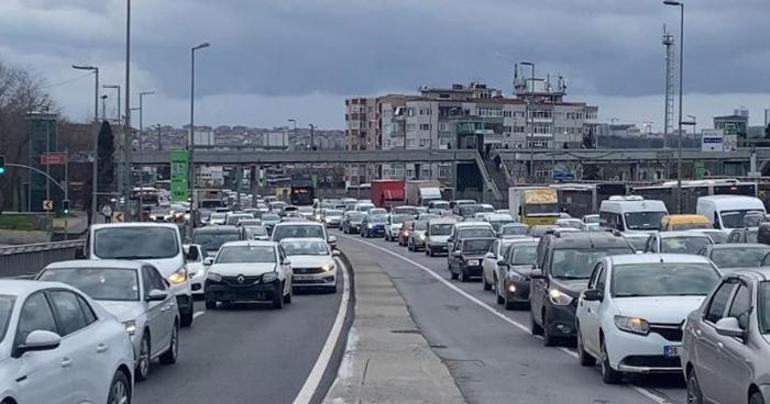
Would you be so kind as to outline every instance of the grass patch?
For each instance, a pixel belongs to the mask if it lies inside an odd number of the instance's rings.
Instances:
[[[32,215],[14,215],[2,214],[0,217],[0,229],[11,230],[25,230],[30,231],[37,230],[36,217]]]

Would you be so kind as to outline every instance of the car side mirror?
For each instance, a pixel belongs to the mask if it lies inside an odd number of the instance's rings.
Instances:
[[[287,266],[291,265],[291,260],[288,258],[284,258],[281,262],[281,264]]]
[[[145,299],[145,300],[149,302],[156,301],[163,301],[167,299],[168,295],[168,293],[164,291],[157,289],[154,289],[150,290]]]
[[[26,352],[51,350],[57,348],[61,342],[61,337],[56,333],[45,330],[35,330],[29,334],[23,344],[19,345],[17,349],[17,355],[20,356]]]
[[[337,241],[337,240],[336,236],[332,236],[334,235],[328,237],[328,243],[333,246],[336,245]]]
[[[603,301],[604,296],[602,291],[595,289],[589,289],[583,292],[583,299],[586,301]]]
[[[75,250],[75,259],[86,259],[86,256],[84,248],[79,248]]]
[[[488,252],[486,253],[484,258],[494,259],[495,258],[495,254],[491,252]]]
[[[341,254],[339,250],[333,250],[332,252],[332,256],[337,257],[341,256]]]
[[[507,268],[509,266],[506,260],[502,259],[504,260],[498,260],[497,263],[498,267],[505,268]]]
[[[737,318],[733,317],[726,317],[719,320],[715,325],[716,332],[720,335],[725,336],[732,337],[743,338],[745,334],[745,330],[741,329]]]
[[[462,255],[462,251],[460,250],[455,250],[453,253],[453,255],[458,256]]]
[[[545,276],[542,270],[538,268],[534,268],[531,272],[530,275],[530,279],[545,279]]]
[[[206,266],[210,266],[213,264],[214,260],[214,258],[212,257],[207,257],[203,260],[203,264]]]

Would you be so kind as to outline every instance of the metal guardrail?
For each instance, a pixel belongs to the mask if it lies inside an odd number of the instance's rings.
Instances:
[[[29,278],[33,276],[47,265],[53,262],[74,259],[77,250],[83,248],[85,240],[80,239],[67,241],[0,247],[0,277]]]

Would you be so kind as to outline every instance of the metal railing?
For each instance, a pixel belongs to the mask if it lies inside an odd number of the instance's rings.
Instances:
[[[84,241],[84,239],[67,241],[0,247],[0,277],[30,278],[46,266],[52,262],[75,259],[76,250],[84,248]]]

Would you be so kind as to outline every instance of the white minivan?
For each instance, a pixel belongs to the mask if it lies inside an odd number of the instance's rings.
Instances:
[[[697,198],[697,214],[702,215],[709,219],[716,229],[720,229],[729,235],[732,230],[736,228],[744,227],[743,222],[744,217],[749,212],[759,212],[766,213],[765,207],[762,201],[755,197],[735,195],[714,195]]]
[[[164,223],[143,223],[124,223],[98,224],[90,226],[84,257],[91,259],[120,259],[140,261],[149,263],[156,267],[169,284],[172,292],[176,297],[180,315],[180,326],[189,327],[193,321],[193,300],[191,286],[181,236],[177,225]]]
[[[663,202],[659,200],[647,200],[640,196],[632,195],[627,196],[612,196],[607,200],[602,201],[599,213],[602,226],[622,232],[638,232],[636,231],[649,232],[658,231],[660,227],[661,218],[668,214],[667,208]]]

